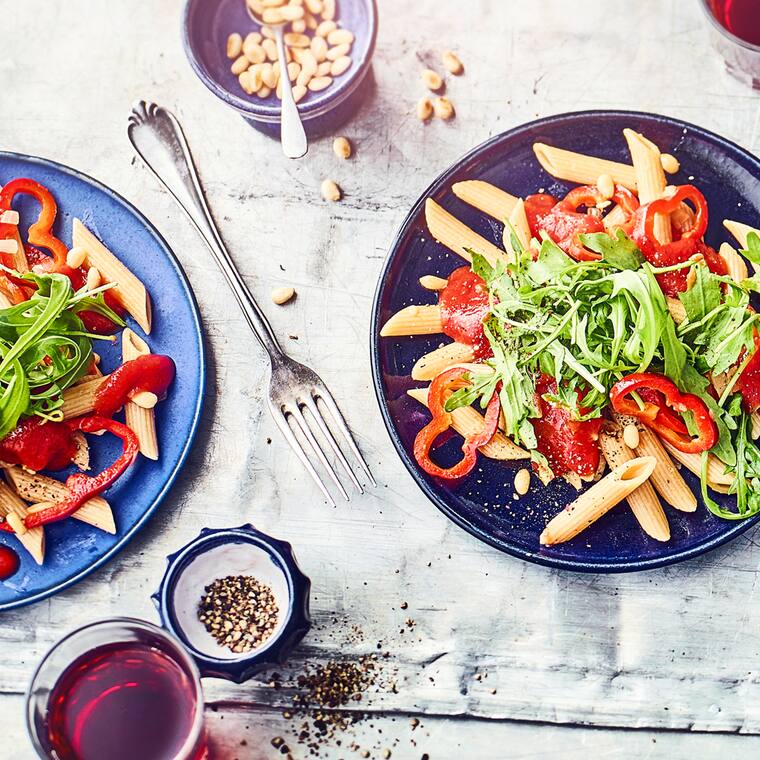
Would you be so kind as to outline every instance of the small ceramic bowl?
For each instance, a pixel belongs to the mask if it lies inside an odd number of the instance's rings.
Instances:
[[[280,102],[273,92],[266,100],[247,94],[241,89],[237,76],[230,71],[231,62],[226,55],[226,41],[229,34],[236,32],[244,36],[261,28],[248,17],[244,0],[188,0],[185,6],[182,23],[184,49],[192,67],[201,80],[217,97],[234,109],[256,129],[278,137],[280,128]],[[371,62],[377,34],[377,8],[375,0],[338,0],[336,22],[356,35],[351,51],[352,64],[345,73],[337,77],[329,87],[320,92],[308,92],[298,105],[307,136],[314,137],[332,132],[354,114],[373,89],[374,83],[371,73]]]
[[[202,676],[223,678],[241,683],[262,670],[281,663],[310,628],[309,600],[310,580],[299,570],[290,544],[263,534],[249,524],[238,528],[202,530],[199,536],[177,552],[167,557],[168,566],[157,592],[153,595],[163,626],[182,642],[195,660]],[[197,609],[206,587],[216,579],[240,575],[250,575],[270,586],[280,611],[278,623],[270,638],[256,649],[240,654],[218,644],[198,618]]]

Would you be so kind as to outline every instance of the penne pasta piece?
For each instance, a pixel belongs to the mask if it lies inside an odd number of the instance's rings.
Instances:
[[[80,246],[87,252],[85,262],[86,267],[95,267],[99,272],[103,281],[117,283],[113,292],[147,335],[151,330],[151,308],[149,296],[143,283],[79,220],[75,218],[73,224],[73,247]]]
[[[5,468],[6,478],[19,496],[35,504],[28,508],[29,512],[37,511],[52,503],[60,500],[66,496],[68,492],[65,484],[48,476],[37,473],[33,475],[17,465]],[[107,501],[99,496],[88,500],[71,517],[111,534],[117,533],[112,511]]]
[[[77,417],[93,412],[94,408],[95,395],[97,390],[107,376],[96,377],[72,386],[63,391],[63,405],[61,408],[64,419],[69,419]]]
[[[630,151],[635,172],[639,199],[640,203],[645,204],[662,197],[667,185],[664,171],[661,164],[659,148],[642,135],[630,129],[625,129],[624,134]],[[662,244],[671,242],[672,238],[670,215],[665,214],[658,214],[654,221],[654,233],[657,240]]]
[[[651,456],[655,458],[657,463],[651,477],[651,483],[663,499],[674,508],[686,512],[694,512],[697,507],[697,501],[695,495],[686,483],[663,446],[658,436],[647,427],[643,426],[639,429],[639,446],[634,450],[638,456]]]
[[[0,480],[0,516],[6,518],[11,514],[22,522],[28,513],[27,504],[4,482]],[[24,547],[39,565],[43,565],[45,550],[45,539],[44,528],[42,526],[26,530],[22,533],[17,533],[16,536]]]
[[[89,444],[85,435],[81,431],[77,430],[72,434],[76,447],[76,451],[72,462],[79,470],[88,470],[90,467],[90,461]]]
[[[728,274],[735,282],[739,283],[746,279],[749,275],[747,265],[745,261],[729,243],[724,242],[719,249],[719,254],[725,263]]]
[[[686,311],[680,299],[668,296],[666,296],[667,307],[670,314],[676,324],[679,324],[686,319]]]
[[[12,267],[16,269],[18,272],[23,273],[29,271],[28,261],[27,260],[25,250],[18,228],[16,230],[15,238],[17,243],[17,247],[16,251],[13,255],[12,262]]]
[[[454,342],[445,345],[420,357],[412,369],[411,374],[412,379],[421,381],[434,379],[438,375],[455,364],[473,362],[475,357],[473,347],[462,343]]]
[[[651,476],[657,461],[652,457],[636,457],[615,468],[555,516],[545,527],[539,538],[541,545],[550,546],[570,540],[609,511],[613,507],[642,485]]]
[[[721,493],[728,493],[728,488],[734,480],[734,475],[725,473],[725,465],[712,454],[708,456],[708,485],[714,490]],[[680,463],[698,477],[701,476],[701,454],[696,454],[684,453],[677,449],[666,441],[662,440],[662,444],[673,459]]]
[[[685,232],[691,229],[694,225],[694,220],[695,216],[693,211],[686,203],[680,203],[672,213],[671,218],[672,222],[681,232]]]
[[[438,291],[443,290],[448,283],[448,280],[434,275],[423,275],[419,280],[421,286],[427,290]]]
[[[724,220],[723,225],[737,241],[743,249],[747,249],[748,239],[749,232],[754,232],[760,235],[760,230],[754,228],[744,223],[730,220]]]
[[[530,458],[529,453],[515,444],[500,431],[497,431],[491,441],[479,448],[480,452],[489,458],[501,460],[507,460],[526,459]],[[463,437],[473,436],[483,430],[484,424],[484,418],[477,410],[470,406],[458,408],[451,413],[452,421],[452,428]],[[407,391],[408,395],[427,407],[428,388],[415,388]]]
[[[753,439],[757,439],[760,438],[760,411],[755,411],[751,416],[751,434]]]
[[[503,223],[505,219],[509,218],[518,198],[485,181],[475,180],[457,182],[452,186],[452,190],[457,197],[463,201]]]
[[[139,404],[134,401],[128,401],[125,406],[125,419],[127,426],[131,428],[138,438],[140,451],[147,459],[158,460],[159,452],[154,409]],[[146,342],[127,327],[122,333],[122,358],[124,362],[129,361],[143,355],[150,354],[150,350]]]
[[[381,337],[396,336],[405,336],[442,333],[442,324],[441,311],[439,305],[411,305],[396,312],[383,326],[380,333]]]
[[[658,541],[668,541],[670,537],[670,530],[667,518],[651,482],[646,481],[628,495],[626,499],[639,524],[646,534]],[[635,458],[633,453],[622,440],[622,429],[617,425],[602,432],[600,436],[600,445],[603,453],[611,468],[616,468]]]
[[[591,185],[595,184],[600,176],[606,174],[610,175],[615,183],[621,185],[635,192],[637,188],[637,177],[633,166],[582,154],[558,148],[541,143],[534,143],[533,150],[541,166],[552,176],[568,181]]]
[[[608,233],[612,233],[626,221],[626,215],[623,209],[619,206],[615,204],[610,210],[602,219],[606,230]]]
[[[433,199],[427,198],[425,206],[425,216],[428,227],[433,238],[469,262],[471,258],[468,249],[473,250],[483,256],[493,265],[499,260],[506,260],[506,253],[457,219],[438,204]]]
[[[511,262],[517,261],[517,254],[512,244],[512,228],[523,249],[527,249],[530,243],[531,235],[529,224],[523,200],[519,198],[509,217],[510,226],[505,224],[503,232],[503,244],[506,251]]]

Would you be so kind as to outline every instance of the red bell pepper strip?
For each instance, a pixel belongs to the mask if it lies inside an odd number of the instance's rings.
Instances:
[[[647,372],[629,375],[617,382],[610,391],[610,401],[616,412],[637,418],[651,428],[663,439],[684,453],[698,453],[708,450],[714,446],[718,439],[718,429],[705,403],[697,395],[680,392],[675,384],[668,378],[659,374]],[[671,409],[680,414],[691,412],[697,431],[697,436],[692,439],[681,423],[674,422]],[[643,410],[629,394],[636,392],[644,398],[651,390],[661,395],[661,404],[645,400]]]
[[[107,431],[122,439],[124,447],[121,456],[111,465],[96,476],[90,476],[80,473],[71,474],[66,481],[66,486],[69,492],[66,497],[43,510],[27,515],[24,522],[27,529],[62,520],[72,515],[88,500],[100,494],[123,474],[136,459],[139,449],[139,442],[134,432],[124,424],[104,417],[90,416],[70,421],[72,429],[93,433]]]
[[[52,226],[55,220],[57,212],[57,205],[53,196],[47,188],[34,180],[27,178],[17,178],[7,183],[0,192],[0,210],[10,210],[14,196],[20,193],[33,196],[41,205],[37,221],[30,226],[28,232],[28,239],[30,244],[46,248],[53,255],[53,259],[44,265],[47,270],[57,271],[66,264],[67,246],[52,233]],[[8,234],[7,230],[0,229],[0,237],[4,238]]]
[[[489,442],[496,432],[500,411],[500,404],[496,391],[489,402],[485,417],[485,426],[481,433],[466,438],[462,446],[463,458],[450,468],[442,468],[432,462],[429,453],[436,439],[451,426],[452,421],[451,414],[446,412],[444,406],[445,400],[444,395],[446,391],[467,386],[465,378],[469,373],[465,368],[452,368],[438,375],[430,385],[428,393],[428,406],[434,418],[416,436],[413,449],[415,459],[428,474],[447,479],[456,479],[467,475],[476,465],[478,448]]]

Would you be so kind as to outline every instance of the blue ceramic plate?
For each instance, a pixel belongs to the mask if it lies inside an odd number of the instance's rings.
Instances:
[[[199,314],[190,287],[173,254],[151,223],[116,193],[83,174],[47,160],[0,152],[0,184],[19,176],[31,177],[51,189],[60,210],[53,231],[70,246],[72,218],[78,217],[148,285],[153,305],[153,330],[148,340],[153,352],[171,355],[176,365],[176,377],[167,399],[156,407],[160,460],[154,463],[139,456],[136,464],[105,494],[113,508],[118,533],[112,536],[78,521],[69,520],[47,527],[45,565],[38,566],[12,536],[2,535],[0,541],[18,550],[22,568],[11,578],[0,584],[0,611],[37,601],[72,585],[114,556],[149,518],[171,486],[187,455],[199,421],[205,378],[205,361]],[[99,472],[119,455],[121,445],[114,437],[106,435],[91,440],[92,472]],[[99,341],[96,348],[107,372],[118,366],[121,347]],[[37,205],[25,196],[13,203],[21,212],[23,229],[36,218]],[[129,326],[141,335],[141,329],[129,319]]]
[[[456,487],[441,483],[420,470],[412,455],[414,436],[430,418],[426,410],[405,394],[408,388],[422,384],[411,380],[410,371],[417,358],[441,344],[441,336],[379,339],[379,329],[392,313],[411,303],[435,303],[435,296],[421,287],[417,279],[426,273],[446,276],[463,261],[430,238],[424,219],[424,199],[430,196],[482,235],[500,245],[502,226],[456,198],[449,188],[454,182],[470,179],[486,180],[520,197],[544,189],[561,197],[571,186],[547,175],[533,156],[532,143],[541,142],[618,161],[631,162],[621,130],[631,126],[680,159],[682,170],[669,181],[679,185],[693,180],[708,198],[711,220],[706,238],[713,246],[730,237],[722,231],[721,220],[730,218],[760,227],[760,161],[733,143],[693,125],[670,118],[635,112],[589,111],[544,118],[504,133],[479,146],[439,177],[415,204],[396,237],[383,270],[374,302],[371,345],[374,383],[386,425],[401,458],[423,491],[449,518],[475,536],[505,552],[536,563],[567,569],[592,572],[618,572],[652,568],[696,556],[737,536],[759,519],[733,523],[714,517],[701,502],[695,514],[667,509],[672,533],[671,541],[662,544],[643,534],[628,508],[616,508],[572,541],[553,547],[541,547],[537,539],[547,520],[574,498],[574,490],[561,479],[544,488],[534,477],[529,493],[518,500],[513,494],[513,476],[521,464],[497,462],[480,457],[477,468]],[[455,436],[440,449],[442,464],[452,464],[460,455],[461,439]],[[698,492],[698,479],[684,471],[688,483]]]

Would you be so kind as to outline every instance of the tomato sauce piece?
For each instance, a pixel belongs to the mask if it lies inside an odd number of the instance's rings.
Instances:
[[[483,328],[483,321],[490,312],[489,296],[485,281],[465,266],[454,270],[449,277],[447,286],[440,292],[439,299],[444,333],[455,340],[473,347],[476,359],[483,359],[493,355]]]
[[[77,448],[72,432],[67,424],[59,422],[44,421],[39,418],[29,418],[20,422],[15,429],[0,441],[0,461],[25,466],[35,471],[46,470],[59,470],[69,465],[75,456]]]
[[[175,368],[173,360],[167,356],[155,354],[148,354],[126,362],[119,367],[105,379],[96,392],[94,405],[96,414],[106,417],[110,417],[129,400],[130,394],[143,391],[151,392],[160,397],[164,394],[174,378]]]
[[[737,381],[735,388],[743,395],[745,409],[749,414],[760,408],[760,336],[755,336],[755,350],[752,357]]]
[[[566,408],[545,400],[543,394],[557,392],[556,380],[548,375],[541,375],[536,385],[537,401],[541,417],[531,421],[537,437],[538,451],[546,457],[550,467],[556,477],[571,471],[581,476],[592,476],[599,468],[600,456],[598,441],[602,420],[574,421]]]
[[[540,238],[541,224],[544,218],[554,207],[558,203],[558,199],[549,194],[540,193],[527,196],[524,201],[524,206],[532,237]]]
[[[18,554],[10,548],[5,546],[0,546],[0,582],[6,580],[12,576],[18,571],[20,564],[20,560]]]

